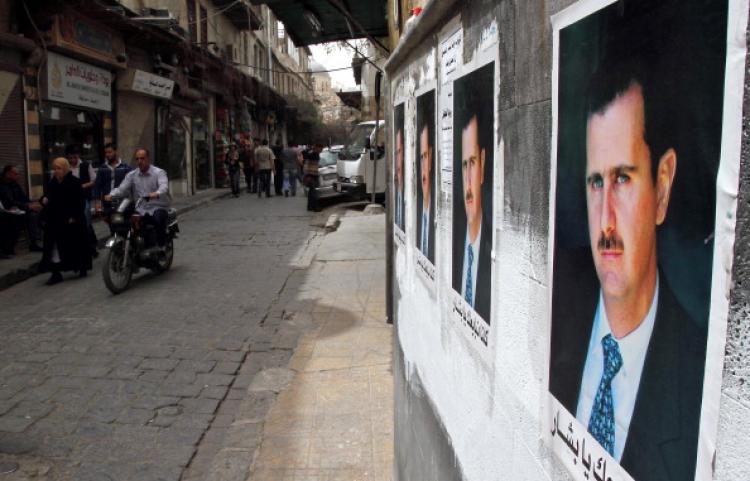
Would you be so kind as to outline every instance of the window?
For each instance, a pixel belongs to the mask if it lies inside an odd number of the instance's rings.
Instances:
[[[187,0],[186,3],[187,16],[189,37],[191,42],[198,42],[198,36],[196,16],[196,4],[195,0]]]
[[[204,47],[206,47],[209,41],[208,36],[208,18],[207,11],[205,7],[201,6],[200,9],[201,38],[201,41]]]

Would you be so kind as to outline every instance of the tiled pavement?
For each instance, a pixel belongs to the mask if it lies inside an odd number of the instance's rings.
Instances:
[[[1,479],[78,480],[179,480],[348,479],[390,479],[392,424],[390,365],[390,328],[384,324],[383,216],[345,218],[340,231],[323,238],[320,228],[325,219],[306,216],[302,199],[258,199],[246,197],[219,201],[182,219],[183,232],[173,270],[161,277],[141,276],[130,291],[114,298],[104,288],[98,275],[47,289],[37,277],[0,293],[2,343],[0,347],[0,461],[18,461],[20,470]]]

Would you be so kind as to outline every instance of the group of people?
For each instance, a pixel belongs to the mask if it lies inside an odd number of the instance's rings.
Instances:
[[[316,189],[319,185],[318,171],[319,155],[323,148],[322,144],[315,144],[309,148],[304,148],[294,143],[290,143],[285,147],[280,144],[270,147],[268,140],[252,139],[245,139],[238,144],[231,144],[227,153],[225,162],[227,174],[232,193],[236,197],[240,197],[240,172],[244,173],[248,193],[257,194],[259,198],[263,196],[270,197],[272,184],[276,196],[296,196],[298,181],[306,188],[308,199],[308,211],[319,211],[318,200]]]
[[[138,168],[125,164],[118,155],[115,144],[109,143],[104,148],[105,162],[96,169],[88,162],[81,159],[79,147],[73,145],[66,147],[66,156],[54,158],[51,163],[52,174],[42,197],[33,202],[18,183],[19,168],[11,164],[3,168],[0,184],[0,257],[6,259],[15,255],[15,250],[20,234],[25,228],[29,238],[29,249],[33,252],[42,252],[41,270],[52,274],[46,284],[52,285],[61,282],[63,272],[72,271],[84,278],[92,267],[92,259],[97,257],[97,240],[92,224],[92,209],[107,220],[112,213],[112,198],[131,197],[143,197],[149,200],[137,208],[140,214],[157,226],[157,243],[163,247],[169,200],[167,175],[165,171],[151,164],[148,149],[137,149],[134,157]]]

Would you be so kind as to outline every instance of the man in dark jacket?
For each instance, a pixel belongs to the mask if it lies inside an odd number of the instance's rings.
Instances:
[[[102,214],[107,221],[112,211],[112,206],[111,202],[104,201],[104,196],[108,195],[111,190],[119,186],[127,174],[132,168],[127,164],[123,163],[118,154],[115,144],[109,143],[104,147],[105,163],[98,168],[93,192],[97,213]]]
[[[7,257],[14,255],[15,247],[19,235],[25,224],[29,237],[30,251],[41,251],[41,232],[38,213],[41,209],[41,205],[30,200],[18,183],[19,171],[15,165],[7,165],[3,169],[0,181],[0,202],[2,206],[2,212],[0,212],[0,256]]]
[[[97,240],[95,232],[92,225],[91,202],[93,195],[93,191],[96,179],[96,172],[90,162],[81,160],[81,149],[76,145],[71,145],[66,148],[66,157],[70,165],[70,170],[73,176],[79,179],[83,189],[85,200],[84,211],[89,243],[93,257],[97,257]]]

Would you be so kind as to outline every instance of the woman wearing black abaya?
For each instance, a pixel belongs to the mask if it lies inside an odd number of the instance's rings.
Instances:
[[[47,282],[49,286],[63,281],[61,273],[65,271],[75,271],[83,278],[92,267],[92,259],[88,239],[88,234],[84,215],[85,195],[80,181],[72,175],[68,161],[61,157],[53,160],[53,176],[48,185],[47,194],[40,200],[44,207],[42,214],[45,221],[44,240],[44,248],[41,269],[53,273]]]

